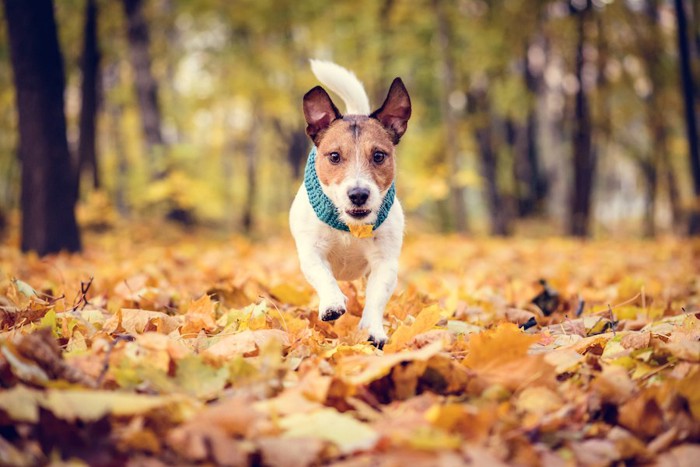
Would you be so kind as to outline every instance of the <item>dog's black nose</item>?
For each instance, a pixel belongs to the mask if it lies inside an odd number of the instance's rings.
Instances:
[[[364,205],[368,198],[370,193],[369,189],[356,187],[352,188],[348,191],[348,196],[353,204],[358,207]]]

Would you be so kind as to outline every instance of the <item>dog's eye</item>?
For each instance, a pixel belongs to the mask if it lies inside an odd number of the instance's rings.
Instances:
[[[373,155],[373,159],[374,163],[378,164],[382,164],[384,161],[386,157],[386,153],[385,153],[381,151],[375,151]]]
[[[342,160],[340,155],[336,152],[331,152],[328,156],[329,161],[333,164],[339,164],[341,161]]]

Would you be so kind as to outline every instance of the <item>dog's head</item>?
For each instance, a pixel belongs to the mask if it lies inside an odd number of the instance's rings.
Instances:
[[[319,86],[312,89],[303,97],[303,108],[307,125],[306,132],[317,147],[316,170],[323,190],[336,206],[340,219],[349,225],[370,224],[375,222],[384,196],[391,186],[395,172],[395,147],[406,130],[411,113],[411,105],[408,93],[400,78],[395,78],[382,106],[369,115],[341,115],[325,90]]]

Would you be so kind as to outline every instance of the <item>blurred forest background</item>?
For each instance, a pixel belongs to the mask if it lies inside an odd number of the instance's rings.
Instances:
[[[165,218],[188,225],[203,225],[263,237],[286,231],[287,211],[299,184],[310,143],[304,132],[301,98],[315,83],[307,58],[330,59],[354,71],[365,85],[375,108],[381,103],[393,76],[403,77],[415,106],[408,131],[399,147],[398,193],[411,218],[409,230],[505,235],[652,236],[665,233],[700,235],[700,159],[697,116],[700,104],[700,4],[699,0],[361,0],[328,2],[317,0],[3,0],[0,16],[0,229],[22,229],[22,249],[43,252],[80,249],[80,229],[107,228],[120,221]]]

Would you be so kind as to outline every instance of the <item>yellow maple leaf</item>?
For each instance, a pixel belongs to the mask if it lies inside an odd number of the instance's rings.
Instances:
[[[471,368],[479,368],[496,364],[506,363],[520,358],[526,355],[529,348],[532,344],[538,340],[538,337],[526,334],[521,331],[518,326],[512,323],[503,323],[493,329],[481,333],[472,335],[469,344],[469,355],[463,360],[463,364]]]
[[[415,321],[409,325],[402,324],[393,334],[389,343],[385,348],[385,352],[395,352],[399,350],[403,347],[417,335],[425,332],[433,328],[441,318],[440,309],[437,305],[432,305],[423,309],[416,317]]]
[[[366,238],[373,238],[373,232],[374,226],[370,224],[366,225],[349,225],[350,233],[357,238],[361,239]]]

